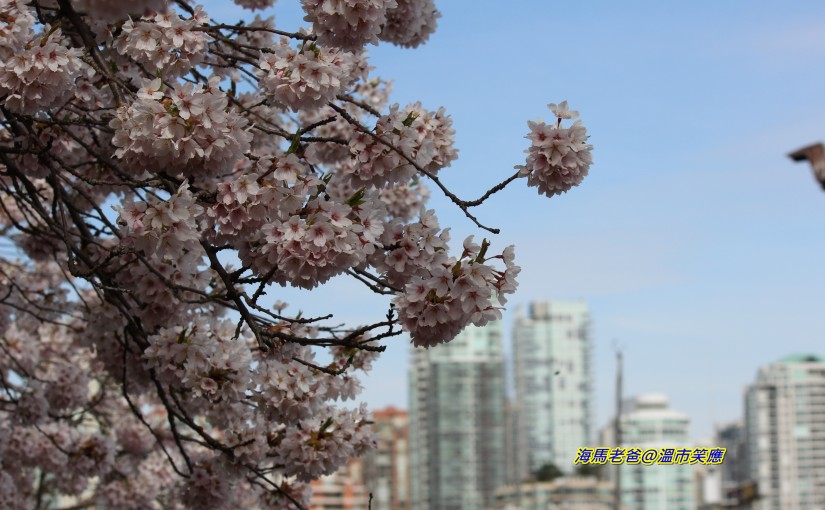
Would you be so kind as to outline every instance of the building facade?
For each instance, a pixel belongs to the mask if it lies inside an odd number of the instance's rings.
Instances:
[[[688,464],[660,465],[645,465],[640,463],[605,466],[610,479],[614,481],[620,476],[621,504],[627,510],[695,510],[697,504],[696,497],[694,466]],[[622,435],[621,448],[674,448],[689,447],[689,417],[670,408],[667,396],[660,394],[645,394],[623,402],[620,423]],[[606,447],[613,447],[616,442],[612,426],[605,428],[599,442]]]
[[[758,510],[825,510],[825,358],[814,355],[795,355],[783,359],[759,370],[754,384],[748,387],[745,398],[745,414],[747,465],[747,477],[756,484]]]
[[[709,448],[725,448],[724,462],[720,464],[696,465],[697,497],[697,510],[750,510],[747,494],[753,485],[747,479],[747,466],[745,454],[745,429],[742,422],[734,422],[717,427],[714,439],[704,442],[701,446]]]
[[[371,510],[410,510],[409,442],[408,431],[409,420],[407,411],[389,407],[373,411],[372,416],[379,446],[363,458],[363,483],[367,490],[373,497]]]
[[[331,475],[322,477],[311,482],[312,496],[309,510],[362,510],[369,505],[369,496],[362,482],[363,475],[362,471],[363,467],[360,459],[352,459],[350,462]]]
[[[413,510],[478,510],[492,505],[494,491],[504,483],[505,471],[504,442],[504,425],[505,387],[501,324],[495,321],[482,328],[470,326],[449,343],[428,349],[413,348],[410,381],[410,429],[411,497]]]
[[[594,477],[562,477],[546,482],[529,482],[516,485],[503,487],[496,491],[495,498],[495,510],[563,510],[567,509],[584,510],[613,510],[613,493],[614,487],[611,482],[598,480]]]
[[[508,476],[510,484],[522,482],[544,465],[552,463],[566,474],[573,474],[575,456],[578,448],[586,446],[591,436],[593,377],[591,357],[590,317],[587,304],[581,301],[546,301],[530,303],[526,315],[522,309],[516,309],[513,330],[513,376],[515,399],[517,439],[515,458],[516,470]]]
[[[720,481],[723,500],[728,499],[728,493],[734,493],[744,483],[748,480],[747,467],[745,425],[741,422],[734,422],[719,427],[716,432],[715,446],[726,448],[725,461],[720,467]]]

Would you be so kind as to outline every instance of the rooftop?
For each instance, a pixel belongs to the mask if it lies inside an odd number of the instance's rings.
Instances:
[[[794,363],[817,362],[825,362],[825,357],[820,356],[815,354],[793,354],[781,359],[780,362],[785,363]]]

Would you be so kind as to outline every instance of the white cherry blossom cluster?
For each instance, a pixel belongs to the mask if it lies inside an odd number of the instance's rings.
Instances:
[[[349,140],[358,133],[356,127],[339,115],[329,105],[321,108],[302,112],[299,118],[302,125],[309,125],[330,119],[335,119],[330,122],[325,122],[313,130],[313,134],[320,139],[330,141],[318,141],[308,145],[304,153],[305,159],[312,164],[324,166],[329,165],[340,165],[351,166],[351,153],[348,145],[339,142],[343,140]],[[374,109],[380,111],[385,109],[388,103],[392,83],[376,78],[358,79],[353,89],[353,93],[360,101]],[[346,104],[345,109],[350,116],[356,119],[361,119],[364,109]],[[366,56],[366,52],[362,52],[359,56],[359,60],[363,60]],[[338,166],[338,171],[343,168]]]
[[[301,481],[308,481],[334,472],[350,458],[357,457],[376,446],[376,436],[370,424],[366,407],[362,404],[359,408],[352,410],[330,408],[318,418],[302,421],[299,426],[286,429],[281,435],[279,449],[279,460],[286,466],[285,475],[294,476]],[[295,470],[293,466],[302,466]]]
[[[143,353],[150,366],[157,369],[160,376],[171,383],[180,385],[192,391],[194,396],[201,396],[213,402],[223,401],[236,402],[243,397],[249,385],[249,364],[251,360],[247,337],[233,338],[235,327],[230,321],[211,321],[206,318],[198,317],[189,324],[172,328],[161,328],[158,334],[149,337],[149,346]]]
[[[302,288],[311,289],[350,268],[360,266],[375,249],[378,239],[383,231],[383,224],[375,219],[374,209],[369,207],[354,208],[355,204],[337,203],[331,200],[315,199],[308,203],[306,211],[300,215],[293,215],[284,221],[274,221],[263,226],[266,243],[262,251],[269,266],[279,268],[272,279],[280,283]]]
[[[440,169],[447,167],[458,158],[458,150],[454,148],[455,131],[452,126],[452,120],[443,107],[434,112],[424,109],[420,102],[409,105],[399,112],[404,118],[403,125],[409,123],[411,128],[417,133],[415,154],[416,163],[425,169],[436,174]],[[390,107],[390,117],[394,116],[396,108]],[[412,119],[411,123],[406,119]]]
[[[295,423],[299,426],[286,427],[264,439],[259,433],[267,431],[260,427],[245,429],[238,424],[257,420],[251,415],[232,426],[240,432],[238,443],[256,444],[255,448],[241,448],[235,454],[248,459],[269,456],[284,462],[284,474],[306,480],[332,472],[350,457],[360,455],[376,444],[364,407],[351,411],[336,409],[326,404],[327,400],[352,398],[361,385],[352,386],[353,379],[319,375],[305,365],[291,364],[264,356],[258,356],[253,365],[248,354],[248,336],[233,340],[234,325],[226,321],[217,323],[199,317],[190,324],[169,329],[162,328],[158,335],[150,337],[151,344],[144,354],[163,380],[190,389],[195,397],[212,401],[237,402],[254,387],[258,407],[241,407],[259,413],[269,422]],[[187,498],[203,502],[203,498],[226,499],[232,482],[220,458],[213,457],[199,462],[186,488]],[[312,352],[305,348],[300,353],[304,359],[313,360]],[[368,368],[369,356],[360,361],[361,369]]]
[[[120,216],[127,228],[126,232],[133,236],[135,247],[141,250],[148,255],[156,255],[160,258],[167,257],[176,257],[187,251],[200,251],[198,242],[200,238],[198,231],[197,220],[204,208],[197,203],[189,188],[188,182],[184,181],[175,194],[165,201],[150,196],[148,201],[127,201],[120,210]]]
[[[0,472],[0,502],[7,508],[13,510],[26,509],[28,500],[31,496],[32,489],[27,489],[25,485],[20,485],[19,481],[15,480],[11,473],[4,470]]]
[[[126,20],[121,27],[121,32],[114,42],[114,47],[121,55],[126,55],[138,63],[145,66],[150,70],[156,70],[162,73],[165,78],[181,76],[203,61],[209,35],[203,31],[194,29],[209,22],[209,17],[198,5],[189,19],[184,19],[172,10],[145,16],[136,22],[131,19]]]
[[[387,11],[395,9],[397,5],[396,0],[300,0],[306,13],[304,20],[313,23],[313,30],[321,44],[337,47],[348,50],[358,49],[369,43],[377,44],[379,35],[387,20]]]
[[[271,31],[275,29],[274,15],[262,19],[260,15],[256,14],[253,20],[249,21],[247,25],[249,29],[238,35],[238,44],[255,47],[268,48],[272,46],[274,41],[274,33]],[[260,8],[266,8],[266,6]]]
[[[406,48],[415,48],[427,41],[436,28],[438,19],[442,15],[436,8],[433,0],[397,0],[398,6],[387,13],[387,22],[379,36],[383,40]]]
[[[156,254],[147,255],[134,249],[134,235],[124,233],[122,242],[109,241],[102,246],[90,249],[89,260],[90,265],[82,264],[79,269],[85,271],[96,267],[105,272],[112,284],[129,290],[130,301],[134,303],[134,317],[139,319],[146,331],[152,331],[182,313],[182,302],[199,300],[199,293],[205,293],[216,276],[212,270],[203,267],[204,251],[197,249],[176,251],[161,257]],[[122,342],[110,334],[112,329],[121,330],[127,326],[128,322],[120,310],[108,303],[104,305],[97,296],[84,296],[85,303],[94,304],[92,311],[87,311],[82,318],[87,330],[82,345],[95,349],[104,365],[114,376],[122,375],[124,359]],[[137,382],[141,384],[145,382],[142,362],[128,364],[128,369]],[[130,361],[135,355],[136,351],[128,350],[125,355]]]
[[[531,142],[531,146],[525,151],[528,155],[526,165],[516,166],[520,171],[520,175],[528,177],[528,185],[537,187],[539,192],[549,197],[559,195],[580,184],[587,174],[592,161],[592,145],[587,143],[588,137],[584,125],[578,120],[568,127],[562,127],[562,120],[578,118],[578,112],[569,109],[566,100],[557,105],[553,103],[547,105],[556,116],[557,122],[549,126],[539,119],[535,122],[527,121],[531,132],[526,136]]]
[[[202,267],[202,251],[181,251],[172,256],[161,257],[155,256],[141,258],[131,255],[116,258],[114,262],[121,268],[115,278],[118,284],[132,290],[133,296],[141,305],[135,315],[140,318],[147,329],[151,331],[180,314],[181,301],[197,299],[188,289],[204,292],[214,275]]]
[[[3,60],[0,64],[0,94],[5,96],[4,103],[6,107],[15,112],[31,115],[42,109],[46,109],[63,105],[73,95],[73,83],[80,75],[84,68],[79,48],[69,47],[59,28],[58,28],[34,37],[33,41],[16,49],[12,57]],[[11,28],[11,44],[17,44],[24,29],[18,32]]]
[[[256,167],[262,178],[243,177],[219,186],[216,205],[207,212],[216,229],[215,237],[237,245],[241,260],[262,275],[271,273],[273,281],[285,285],[311,289],[350,268],[361,264],[374,252],[383,233],[385,210],[379,201],[367,200],[366,191],[338,194],[336,182],[328,183],[313,176],[305,165],[293,153],[276,157],[260,158]]]
[[[329,105],[320,108],[303,112],[299,118],[302,125],[309,125],[329,119],[334,119],[315,128],[313,132],[317,137],[331,141],[316,142],[309,145],[304,152],[304,157],[309,163],[320,166],[330,166],[348,163],[351,156],[348,145],[336,142],[339,140],[349,140],[356,132],[356,128],[340,116]]]
[[[176,475],[167,458],[159,450],[148,454],[139,454],[142,462],[120,463],[117,467],[118,477],[113,477],[100,485],[97,494],[100,499],[99,503],[102,507],[129,510],[141,510],[154,508],[158,500],[174,500],[174,494],[171,490],[175,488],[174,480]]]
[[[561,121],[575,117],[565,104],[551,106],[558,120],[554,127],[532,122],[527,164],[476,201],[464,201],[446,187],[438,174],[458,158],[452,121],[443,108],[432,112],[418,103],[390,106],[391,83],[374,75],[364,44],[381,40],[412,48],[428,40],[440,15],[432,0],[302,0],[312,30],[289,30],[270,17],[237,24],[212,21],[193,1],[0,0],[0,235],[9,246],[0,259],[0,508],[30,509],[70,497],[79,505],[126,509],[193,508],[309,508],[309,481],[331,472],[376,444],[366,408],[347,409],[363,388],[358,374],[369,371],[395,337],[407,332],[416,346],[431,347],[451,340],[463,327],[497,319],[518,275],[512,247],[491,254],[489,242],[475,243],[471,235],[456,252],[433,210],[425,210],[430,179],[478,228],[494,231],[470,210],[520,175],[548,196],[579,182],[589,167],[591,150],[580,122],[564,128]],[[354,281],[365,291],[385,294],[392,305],[369,324],[340,324],[330,315],[307,315],[284,304],[282,287],[313,289],[334,279]],[[252,10],[272,6],[271,0],[235,0]]]
[[[257,91],[239,93],[236,90],[233,103],[251,119],[253,125],[260,124],[283,126],[290,126],[291,120],[288,113],[279,105],[267,100]],[[253,127],[249,130],[253,137],[250,143],[250,151],[257,155],[262,157],[281,150],[283,148],[272,146],[278,143],[267,130],[260,130]],[[235,173],[242,166],[249,162],[240,161],[236,164]],[[238,81],[234,78],[230,78],[234,84]],[[219,70],[216,75],[224,72]]]
[[[41,237],[22,232],[9,233],[23,252],[27,254],[32,260],[40,262],[51,259],[55,253],[60,251],[59,245]],[[0,210],[0,231],[12,229],[16,225],[26,222],[27,218],[33,218],[30,204],[22,204],[18,205],[7,193],[0,193],[0,199],[4,205]],[[39,178],[31,179],[33,193],[45,200],[53,200],[53,191],[45,179]],[[34,170],[40,167],[34,163],[28,168],[34,174],[39,174]],[[25,158],[27,163],[32,158]],[[43,222],[36,222],[39,226]]]
[[[35,486],[35,480],[40,476],[51,476],[65,495],[79,495],[91,486],[89,477],[108,474],[112,469],[114,462],[114,446],[102,432],[82,432],[65,422],[53,422],[34,426],[11,426],[14,434],[10,436],[0,463],[3,468],[0,472],[8,472],[17,484],[17,490],[11,492],[13,498],[24,501],[24,505],[16,508],[32,508],[30,498],[35,495],[30,488]]]
[[[199,249],[185,250],[161,257],[156,254],[143,257],[133,254],[115,257],[109,265],[115,273],[114,280],[120,285],[131,290],[132,298],[140,305],[135,315],[140,318],[146,328],[151,331],[166,323],[180,313],[181,302],[198,298],[190,289],[205,291],[214,275],[203,267],[203,252]],[[109,355],[117,356],[118,351],[111,352],[107,349],[115,346],[108,342],[102,342],[101,351]],[[121,366],[122,360],[101,356],[112,366]],[[128,239],[121,248],[129,249]]]
[[[261,228],[264,224],[277,220],[286,220],[292,215],[302,210],[308,196],[312,195],[323,182],[312,174],[308,166],[293,154],[281,154],[277,156],[266,156],[259,158],[255,165],[244,165],[239,168],[238,176],[217,184],[216,203],[208,209],[207,214],[215,231],[210,230],[207,234],[214,237],[216,241],[245,246],[248,242],[263,239]]]
[[[254,382],[260,389],[256,394],[255,399],[258,403],[261,410],[268,420],[277,421],[295,422],[309,418],[323,408],[327,400],[325,378],[314,375],[312,370],[304,365],[294,364],[286,364],[278,360],[269,360],[265,359],[256,371]]]
[[[253,377],[253,385],[258,389],[253,400],[258,404],[260,413],[268,420],[290,423],[309,419],[328,409],[328,401],[333,400],[346,400],[354,398],[362,389],[356,378],[349,376],[343,377],[320,373],[304,364],[287,364],[281,359],[277,359],[270,356],[262,356],[257,359]],[[355,369],[367,370],[374,355],[364,351],[350,354],[353,358],[352,365]],[[302,348],[293,353],[308,362],[315,362],[315,355],[308,349]],[[339,367],[346,362],[339,359],[329,365],[330,370]]]
[[[142,386],[147,382],[148,377],[135,377],[135,372],[139,372],[142,376],[146,375],[141,357],[137,353],[125,350],[117,335],[112,333],[123,331],[127,324],[127,320],[113,304],[94,300],[90,298],[90,302],[96,304],[94,308],[84,311],[83,320],[85,324],[84,335],[78,340],[78,344],[88,349],[94,349],[96,354],[96,365],[103,371],[112,375],[123,374],[126,369],[132,385]]]
[[[373,363],[378,359],[379,353],[375,351],[362,350],[357,348],[351,347],[336,346],[331,349],[331,353],[335,359],[334,364],[340,367],[348,365],[353,367],[354,369],[361,370],[368,373],[372,368]],[[366,341],[366,339],[359,339],[362,341]]]
[[[263,508],[288,508],[296,502],[306,508],[310,507],[310,499],[312,494],[312,490],[309,483],[299,481],[291,479],[285,479],[278,487],[278,491],[266,492],[259,497]]]
[[[87,402],[89,395],[89,382],[87,368],[73,363],[49,366],[44,376],[48,382],[44,384],[44,396],[51,411],[56,413],[65,412],[81,407]]]
[[[43,358],[42,353],[38,345],[32,343],[32,332],[39,332],[38,325],[31,320],[20,320],[8,310],[4,310],[4,315],[2,336],[5,349],[0,356],[0,366],[7,370],[14,363],[19,370],[29,373],[34,373]],[[14,287],[8,284],[12,282],[5,282],[2,290],[12,298],[8,300],[10,306],[25,302],[25,297],[16,292]],[[13,270],[9,271],[4,267],[4,273],[13,275],[17,274],[21,275],[20,281],[15,281],[16,285],[27,288],[24,275]],[[34,388],[31,393],[43,393]]]
[[[303,42],[298,49],[293,48],[289,40],[284,37],[266,52],[261,52],[258,75],[259,83],[264,92],[279,103],[294,111],[316,108],[332,100],[351,84],[355,70],[355,57],[353,53],[319,45],[313,42]]]
[[[10,320],[0,322],[6,329],[0,329],[0,335],[11,336],[10,342],[12,354],[21,354],[21,365],[30,371],[40,362],[39,351],[36,347],[25,345],[26,338],[35,332],[50,334],[55,330],[54,325],[48,321],[55,321],[61,317],[61,309],[44,309],[38,317],[27,314],[13,313],[15,307],[25,308],[26,302],[60,302],[68,297],[66,289],[60,287],[61,280],[58,268],[47,262],[37,262],[23,263],[0,260],[0,289],[6,297],[2,302],[13,310],[5,310]],[[59,330],[53,333],[56,337],[54,341],[65,346],[67,334]],[[33,293],[37,296],[27,295]]]
[[[0,0],[0,58],[4,62],[8,61],[24,50],[25,46],[30,43],[34,35],[35,18],[22,0]]]
[[[127,162],[136,173],[170,171],[199,179],[230,169],[248,150],[251,137],[247,129],[248,120],[235,109],[229,109],[226,94],[220,89],[216,80],[210,81],[208,85],[185,83],[167,91],[160,80],[156,79],[139,90],[136,100],[133,104],[119,108],[116,116],[109,125],[116,131],[112,142],[117,148],[115,156]]]
[[[119,418],[115,424],[115,433],[119,446],[124,453],[132,455],[145,455],[150,453],[154,446],[155,439],[145,426],[144,426],[130,415],[126,409],[123,409],[124,413]]]
[[[215,238],[231,242],[242,232],[254,232],[260,228],[271,214],[279,215],[279,199],[285,194],[270,186],[260,186],[253,176],[244,176],[230,182],[225,182],[218,185],[217,203],[208,209],[207,214],[215,227]]]
[[[45,388],[44,384],[38,382],[34,382],[27,387],[19,396],[16,411],[14,416],[14,420],[23,425],[33,425],[43,420],[48,415],[49,409],[49,405],[44,394]]]
[[[380,198],[386,207],[390,215],[403,221],[409,221],[422,210],[429,198],[430,192],[426,185],[422,181],[413,180],[413,181],[386,187],[380,190]]]
[[[74,446],[71,451],[67,468],[77,475],[84,477],[94,477],[108,473],[113,466],[116,452],[116,447],[113,436],[105,435],[101,430],[78,437],[74,437]]]
[[[89,487],[92,477],[104,475],[113,467],[116,448],[114,441],[102,431],[71,425],[72,416],[83,425],[83,414],[78,412],[99,402],[105,397],[99,386],[89,383],[99,375],[91,362],[92,351],[77,348],[72,335],[53,324],[23,330],[12,328],[6,331],[0,344],[0,369],[5,395],[13,398],[18,404],[0,413],[0,472],[9,473],[14,487],[7,486],[8,478],[0,479],[0,500],[5,508],[31,508],[36,476],[54,477],[56,485],[63,494],[79,494]],[[15,341],[25,342],[33,346],[29,352],[15,348]],[[17,281],[18,285],[26,285],[26,277]],[[21,326],[28,322],[20,320]],[[28,297],[38,299],[34,294]]]
[[[436,113],[425,109],[419,102],[400,109],[398,104],[392,105],[388,114],[383,116],[377,121],[374,134],[359,132],[351,139],[350,148],[355,158],[354,164],[342,169],[352,179],[356,186],[379,186],[383,183],[393,183],[407,181],[415,176],[417,169],[402,154],[410,158],[420,167],[432,173],[450,165],[458,156],[458,152],[454,147],[454,132],[451,119],[441,107]]]
[[[384,110],[389,102],[389,96],[392,90],[392,82],[377,78],[370,78],[370,79],[358,81],[355,86],[354,92],[368,105],[374,109],[380,111]],[[362,52],[363,56],[367,52]]]
[[[191,476],[185,485],[185,506],[190,509],[195,510],[206,508],[224,508],[229,501],[236,476],[229,477],[230,473],[235,470],[229,469],[221,455],[212,455],[203,458],[196,462]]]
[[[405,292],[394,299],[401,322],[410,333],[414,345],[428,347],[448,342],[470,323],[480,326],[501,318],[501,308],[491,303],[496,297],[500,305],[506,302],[505,295],[515,292],[517,284],[515,278],[521,269],[513,263],[513,246],[508,247],[498,256],[486,258],[487,242],[479,246],[470,235],[464,242],[464,250],[460,259],[450,258],[444,263],[430,268],[425,275],[416,275],[406,285]],[[486,262],[498,258],[504,263],[504,270],[497,270]]]
[[[409,280],[416,276],[427,276],[430,267],[438,267],[448,262],[448,244],[450,239],[449,228],[441,230],[434,210],[420,211],[419,221],[406,224],[397,219],[391,222],[381,238],[383,245],[389,247],[389,250],[375,253],[371,260],[372,264],[381,272],[390,284],[396,287],[404,287]]]

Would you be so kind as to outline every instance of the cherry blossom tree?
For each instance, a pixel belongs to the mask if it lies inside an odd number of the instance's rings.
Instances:
[[[581,183],[592,159],[585,129],[565,103],[551,105],[553,123],[530,122],[526,162],[477,200],[462,200],[438,178],[458,158],[451,118],[443,108],[389,104],[390,83],[374,76],[365,47],[382,42],[414,49],[428,40],[440,15],[431,0],[302,0],[307,28],[288,33],[260,14],[251,22],[221,23],[189,0],[0,0],[0,232],[4,244],[0,265],[0,508],[306,508],[310,495],[307,483],[375,446],[367,409],[342,405],[359,393],[358,371],[367,371],[391,338],[404,334],[424,349],[448,341],[469,324],[481,325],[501,317],[501,306],[517,286],[513,246],[496,250],[488,239],[466,238],[458,251],[451,252],[449,232],[425,206],[431,188],[449,198],[480,231],[497,234],[471,212],[493,194],[521,177],[549,198]],[[392,301],[369,325],[340,326],[331,315],[314,317],[288,312],[288,304],[276,300],[281,287],[315,289],[336,277],[351,278]],[[272,0],[234,0],[247,9],[266,9]]]

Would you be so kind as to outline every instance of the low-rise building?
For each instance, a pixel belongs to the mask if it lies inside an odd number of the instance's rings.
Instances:
[[[564,476],[545,482],[526,482],[522,484],[502,487],[495,494],[495,510],[502,510],[613,510],[613,495],[614,487],[613,483],[606,481],[601,481],[594,477],[574,476]]]

